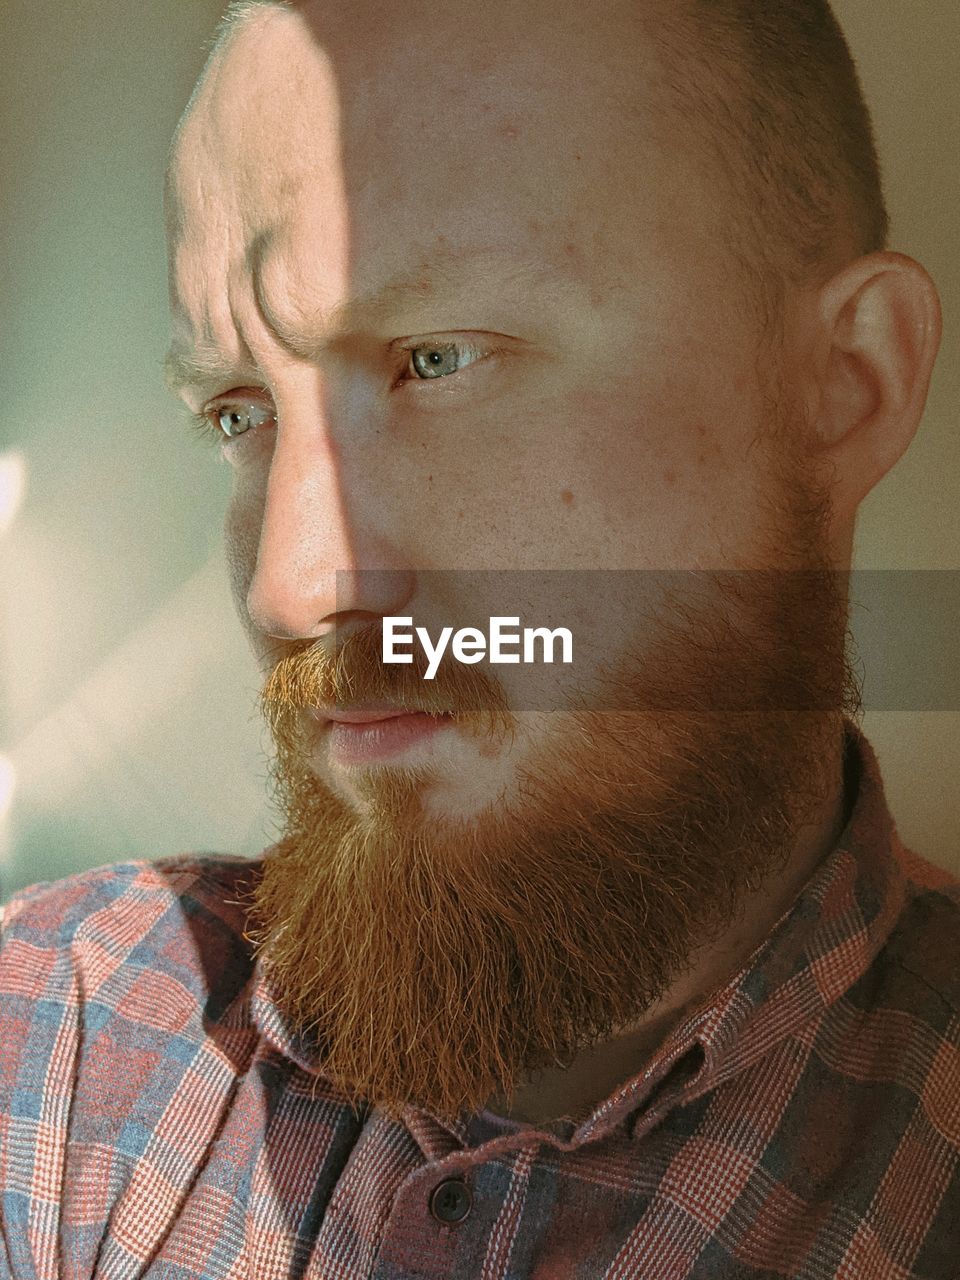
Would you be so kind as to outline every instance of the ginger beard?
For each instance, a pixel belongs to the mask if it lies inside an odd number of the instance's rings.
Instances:
[[[333,655],[320,643],[305,643],[278,663],[264,689],[263,705],[277,744],[276,779],[287,833],[266,861],[253,895],[253,936],[276,1002],[316,1047],[321,1071],[356,1104],[365,1100],[397,1118],[411,1104],[449,1121],[485,1106],[496,1093],[509,1097],[524,1078],[618,1032],[655,1004],[702,946],[729,927],[745,897],[786,862],[803,826],[838,780],[823,773],[845,718],[859,709],[859,690],[846,656],[846,575],[825,567],[826,498],[800,464],[780,472],[773,546],[791,549],[806,572],[762,571],[717,577],[713,605],[662,610],[657,636],[599,673],[595,701],[546,716],[551,726],[520,762],[511,797],[469,819],[449,820],[425,810],[430,771],[383,767],[366,771],[351,801],[340,796],[309,767],[308,706],[391,698],[404,707],[454,710],[459,731],[503,745],[525,717],[508,711],[491,670],[445,662],[429,685],[415,667],[380,665],[380,627],[355,635]]]

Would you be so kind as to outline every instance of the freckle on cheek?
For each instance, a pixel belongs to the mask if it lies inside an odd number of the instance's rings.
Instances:
[[[575,495],[571,490],[565,489],[560,495],[563,503],[567,506],[571,506],[575,505]]]
[[[669,469],[664,475],[664,482],[668,485],[676,485],[676,473]]]

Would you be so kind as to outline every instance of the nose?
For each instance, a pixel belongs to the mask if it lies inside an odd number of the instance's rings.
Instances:
[[[400,614],[414,594],[416,576],[390,541],[389,531],[372,527],[374,514],[381,526],[392,504],[371,482],[361,493],[347,495],[345,478],[332,441],[315,431],[298,435],[278,430],[266,484],[255,566],[247,591],[246,606],[251,623],[263,634],[282,639],[316,638],[333,633],[340,637],[392,615]]]

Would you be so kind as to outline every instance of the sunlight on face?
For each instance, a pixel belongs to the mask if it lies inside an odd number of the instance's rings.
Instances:
[[[179,134],[169,186],[175,333],[171,367],[185,398],[235,471],[226,531],[235,599],[265,674],[305,644],[351,634],[387,616],[413,613],[473,622],[505,611],[458,576],[469,571],[753,567],[771,562],[766,529],[771,465],[755,444],[770,403],[756,369],[757,334],[733,289],[698,173],[647,138],[599,129],[547,81],[531,90],[530,62],[569,57],[562,33],[543,32],[503,50],[502,32],[479,16],[466,44],[473,58],[497,51],[489,76],[474,76],[435,31],[414,35],[399,17],[362,26],[307,8],[252,18],[216,54]],[[530,760],[564,746],[576,697],[538,701],[504,671],[497,682],[513,717],[508,737],[467,735],[421,687],[402,709],[364,707],[356,687],[348,693],[365,725],[335,717],[315,698],[309,766],[342,797],[361,807],[371,779],[397,769],[417,769],[429,811],[463,819],[518,795]],[[657,614],[597,620],[589,591],[550,623],[570,625],[581,643],[600,626],[570,688],[588,687],[641,636],[657,640]],[[684,681],[684,648],[658,664]],[[557,609],[546,587],[546,605],[526,620],[536,626]]]

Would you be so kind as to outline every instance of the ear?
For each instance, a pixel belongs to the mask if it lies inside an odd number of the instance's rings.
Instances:
[[[921,265],[904,255],[884,252],[860,258],[834,277],[820,292],[817,308],[813,371],[815,378],[812,446],[823,464],[831,490],[834,520],[838,524],[852,521],[858,505],[904,454],[919,427],[942,334],[941,307],[935,284]]]

